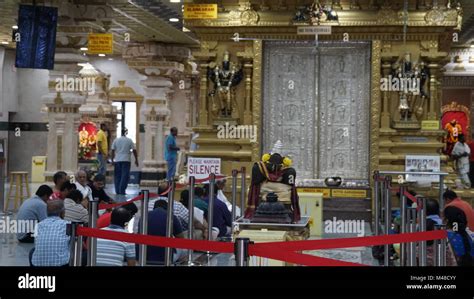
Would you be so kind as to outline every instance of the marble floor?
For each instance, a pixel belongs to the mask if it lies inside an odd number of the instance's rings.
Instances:
[[[0,234],[0,266],[28,266],[28,254],[34,244],[28,244],[18,243],[14,234]],[[322,257],[330,258],[343,261],[359,263],[376,266],[379,263],[373,259],[370,247],[357,247],[353,248],[324,250],[305,251],[304,253]],[[235,260],[233,254],[218,254],[208,255],[204,253],[194,252],[193,257],[197,264],[204,266],[235,266]],[[114,185],[106,185],[106,192],[117,201],[124,201],[138,195],[140,188],[136,185],[130,185],[127,189],[127,194],[125,198],[116,198],[114,192]],[[340,238],[355,237],[355,234],[334,234],[324,233],[321,238],[310,238],[313,239]],[[365,235],[370,237],[371,233],[370,225],[367,222],[365,225]],[[10,203],[9,212],[8,216],[15,217],[15,213],[12,209],[13,203]],[[31,184],[31,190],[33,194],[40,184]],[[180,266],[187,266],[186,262]],[[5,190],[8,190],[8,186],[6,186]],[[157,192],[152,189],[151,192]]]

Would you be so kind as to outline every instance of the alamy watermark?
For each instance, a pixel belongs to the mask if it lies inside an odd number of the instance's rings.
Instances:
[[[340,233],[347,234],[357,234],[358,237],[361,237],[365,235],[365,220],[339,220],[335,217],[333,217],[332,220],[328,220],[324,221],[324,232],[334,234]]]
[[[24,234],[30,233],[34,236],[36,235],[37,223],[39,222],[36,220],[21,220],[13,219],[8,216],[4,217],[6,216],[0,218],[0,234],[19,234],[17,233]]]
[[[218,125],[217,128],[218,132],[217,133],[217,138],[222,139],[249,139],[254,144],[257,140],[257,125],[232,125],[227,122],[226,121],[225,125]]]
[[[410,92],[416,95],[420,94],[421,88],[421,82],[420,78],[407,78],[389,75],[388,78],[381,78],[380,81],[381,86],[380,87],[381,91],[394,91],[403,92],[407,93]]]
[[[57,92],[81,92],[86,93],[86,91],[88,95],[95,95],[95,83],[96,77],[68,77],[66,74],[62,77],[56,78],[55,82],[56,82],[55,88]]]

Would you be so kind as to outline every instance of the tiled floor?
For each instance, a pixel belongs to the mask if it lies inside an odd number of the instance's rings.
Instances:
[[[26,244],[18,243],[15,235],[9,234],[0,234],[0,266],[28,266],[28,254],[34,244]],[[378,265],[372,256],[370,247],[358,247],[354,248],[325,250],[306,251],[303,253],[345,261],[365,264],[366,265]],[[193,255],[195,261],[204,266],[235,266],[235,261],[234,256],[230,254],[215,254],[211,256],[197,252]],[[139,187],[130,185],[127,189],[127,194],[126,198],[116,198],[116,201],[123,201],[134,197],[140,192]],[[353,234],[324,234],[322,238],[335,238],[356,237]],[[108,185],[106,188],[107,193],[112,197],[115,198],[113,185]],[[370,225],[366,223],[365,232],[366,236],[371,235]],[[40,184],[32,184],[31,189],[33,194]],[[10,203],[10,210],[14,203]],[[149,190],[155,193],[156,190]],[[14,217],[15,213],[9,216]],[[8,186],[5,187],[8,191]]]

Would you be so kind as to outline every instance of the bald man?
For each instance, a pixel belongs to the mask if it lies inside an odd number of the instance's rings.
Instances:
[[[93,200],[92,195],[92,191],[90,187],[88,186],[87,173],[83,170],[79,170],[76,174],[75,180],[76,178],[75,186],[76,184],[76,189],[80,191],[83,195],[84,199],[91,201]]]
[[[67,223],[64,219],[65,211],[64,202],[61,200],[47,202],[47,213],[48,217],[42,221],[37,226],[37,235],[35,239],[35,247],[30,254],[32,266],[51,266],[55,267],[62,266],[68,266],[70,257],[70,249],[69,245],[70,237],[67,235],[66,230]]]

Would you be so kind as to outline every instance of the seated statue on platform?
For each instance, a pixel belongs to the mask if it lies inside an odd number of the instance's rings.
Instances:
[[[292,223],[297,223],[300,219],[300,215],[299,200],[295,185],[296,172],[295,169],[290,167],[291,163],[290,159],[277,153],[264,154],[261,161],[254,164],[252,171],[251,183],[248,198],[247,209],[245,213],[245,218],[249,219],[256,222],[260,217],[254,218],[256,210],[265,213],[269,211],[269,208],[276,207],[275,205],[265,206],[261,207],[263,199],[268,199],[268,194],[274,194],[280,203],[282,203],[287,210]],[[279,213],[281,209],[278,209],[275,220],[287,221]],[[274,199],[274,195],[270,195],[270,200]],[[268,212],[265,217],[269,217]]]

